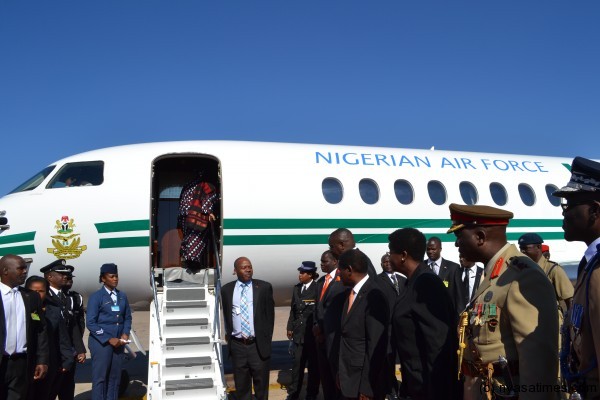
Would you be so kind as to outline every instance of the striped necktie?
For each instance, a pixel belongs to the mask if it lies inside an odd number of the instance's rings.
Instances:
[[[249,309],[249,305],[247,293],[248,289],[248,284],[242,284],[242,289],[240,301],[240,306],[241,326],[242,336],[247,339],[251,334],[249,318],[250,320]]]

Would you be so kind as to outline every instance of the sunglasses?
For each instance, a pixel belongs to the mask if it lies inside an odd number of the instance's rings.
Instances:
[[[577,206],[588,204],[593,204],[596,202],[592,200],[571,201],[567,201],[567,200],[563,198],[563,200],[560,205],[563,211],[564,212],[565,212]]]

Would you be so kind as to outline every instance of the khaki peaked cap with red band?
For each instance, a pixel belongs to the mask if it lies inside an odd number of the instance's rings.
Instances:
[[[451,233],[467,227],[480,226],[504,226],[508,225],[509,221],[514,216],[512,212],[490,206],[478,205],[461,205],[453,203],[449,205],[452,223],[452,225],[446,233]]]

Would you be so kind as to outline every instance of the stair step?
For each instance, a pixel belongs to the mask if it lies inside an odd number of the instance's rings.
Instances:
[[[202,378],[200,379],[172,380],[165,381],[165,390],[168,391],[191,390],[212,388],[214,384],[212,378]]]
[[[201,301],[169,301],[165,302],[165,305],[168,313],[171,309],[188,308],[206,308],[208,307],[208,303],[207,301],[203,301],[199,300]]]
[[[175,358],[165,359],[165,367],[169,368],[180,367],[196,367],[210,365],[212,364],[212,358],[207,356],[203,357],[195,357]]]
[[[165,346],[182,346],[193,345],[210,344],[211,340],[209,336],[203,336],[201,337],[196,337],[174,338],[165,338]]]
[[[166,293],[166,302],[175,301],[192,301],[205,300],[206,296],[206,289],[203,287],[184,287],[180,288],[169,288],[165,291]]]
[[[210,323],[209,322],[208,318],[200,318],[196,319],[167,319],[165,322],[166,327],[189,326],[206,326]]]

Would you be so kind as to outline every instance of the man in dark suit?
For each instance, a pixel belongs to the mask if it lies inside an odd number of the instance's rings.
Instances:
[[[331,250],[323,252],[321,259],[321,268],[324,274],[317,282],[317,301],[313,331],[317,344],[317,353],[324,400],[333,400],[338,398],[338,390],[335,380],[337,372],[337,363],[331,363],[330,360],[337,360],[339,344],[340,318],[345,298],[346,289],[342,283],[338,274],[338,261]]]
[[[292,369],[292,381],[288,387],[288,400],[297,400],[301,391],[305,367],[309,368],[305,400],[315,400],[318,394],[320,382],[315,338],[312,331],[317,294],[316,283],[314,279],[318,278],[315,261],[303,261],[299,269],[299,283],[293,287],[292,300],[287,326],[287,337],[292,341],[294,361]]]
[[[45,378],[48,368],[48,345],[41,299],[37,293],[18,287],[24,283],[27,276],[27,265],[23,258],[15,255],[6,255],[0,259],[0,290],[2,297],[0,304],[0,400],[25,399],[32,380],[39,380]]]
[[[383,373],[385,377],[386,392],[391,399],[397,397],[398,391],[398,381],[395,373],[396,359],[396,355],[391,335],[391,316],[398,298],[404,292],[406,283],[406,278],[400,274],[396,274],[392,268],[389,259],[389,254],[387,253],[381,257],[381,266],[383,271],[377,276],[380,287],[386,296],[389,306],[390,316],[388,326],[388,346]]]
[[[352,249],[356,249],[356,242],[353,233],[349,229],[345,228],[338,228],[330,234],[328,241],[329,247],[332,253],[337,260],[343,252]],[[367,256],[368,264],[368,274],[371,278],[375,278],[377,274],[375,269],[370,259]]]
[[[352,249],[345,252],[340,256],[338,267],[343,284],[350,289],[345,301],[341,318],[340,346],[339,351],[339,370],[338,377],[341,394],[346,399],[383,399],[386,393],[382,371],[389,341],[388,335],[389,311],[386,298],[376,281],[368,276],[368,258],[360,250]]]
[[[223,286],[222,293],[226,338],[233,365],[237,400],[250,400],[252,396],[252,385],[254,385],[255,395],[258,400],[268,399],[269,371],[269,366],[271,354],[271,344],[274,326],[274,307],[273,290],[270,283],[253,278],[253,268],[249,258],[241,257],[234,261],[234,268],[238,279]]]
[[[442,246],[440,238],[433,236],[427,242],[426,251],[428,258],[424,260],[426,264],[434,273],[440,277],[446,287],[450,289],[453,283],[455,271],[460,267],[457,263],[448,260],[441,257]]]
[[[473,295],[477,290],[482,279],[483,271],[483,267],[477,266],[475,262],[467,260],[461,255],[459,255],[460,268],[456,270],[454,275],[451,293],[458,316],[463,312],[470,301]]]
[[[457,318],[449,292],[445,287],[440,278],[422,263],[426,245],[425,235],[413,228],[405,228],[393,232],[389,237],[390,261],[394,270],[407,276],[406,292],[398,299],[393,315],[393,334],[401,366],[402,380],[399,396],[415,400],[426,399],[456,399],[458,395],[457,366]]]

